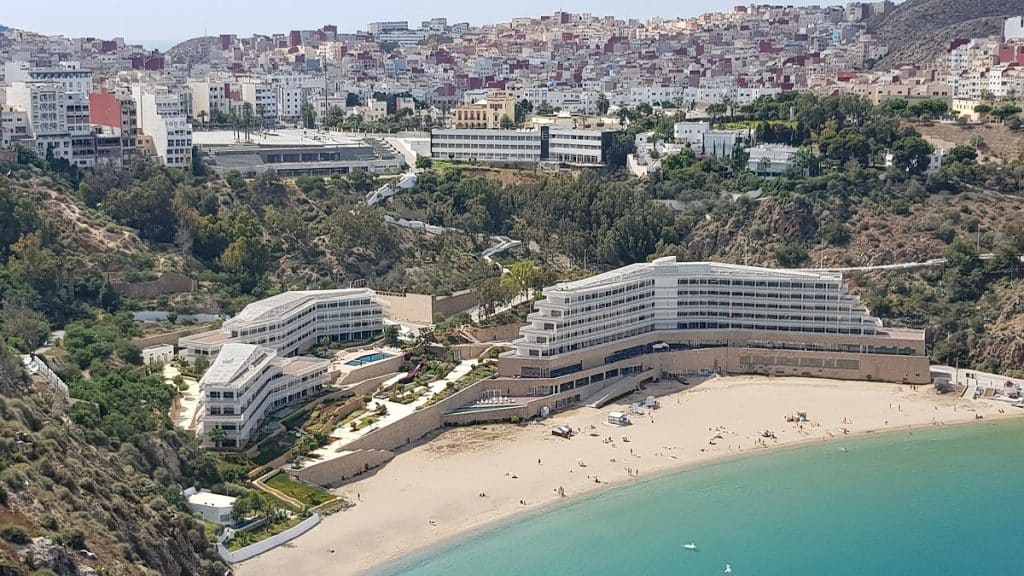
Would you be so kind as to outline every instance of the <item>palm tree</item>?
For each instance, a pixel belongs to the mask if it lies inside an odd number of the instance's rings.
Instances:
[[[597,100],[596,105],[599,114],[603,115],[607,113],[610,107],[610,103],[606,95],[603,93],[599,95]]]

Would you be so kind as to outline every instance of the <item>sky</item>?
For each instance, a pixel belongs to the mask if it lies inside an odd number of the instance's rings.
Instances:
[[[129,43],[154,48],[166,49],[181,41],[198,36],[231,33],[240,35],[283,33],[296,29],[316,29],[325,24],[336,24],[341,32],[353,32],[363,28],[371,21],[407,20],[412,28],[430,17],[447,17],[450,23],[466,21],[476,25],[507,21],[516,16],[537,16],[550,14],[557,10],[598,15],[612,15],[623,18],[687,17],[706,12],[730,10],[734,4],[749,4],[750,0],[532,0],[515,0],[503,2],[472,0],[425,1],[393,0],[384,4],[363,0],[140,0],[130,2],[119,0],[52,0],[41,4],[20,0],[1,0],[5,5],[0,12],[0,25],[52,35],[105,38],[122,37]],[[828,4],[828,1],[790,0],[786,4]]]

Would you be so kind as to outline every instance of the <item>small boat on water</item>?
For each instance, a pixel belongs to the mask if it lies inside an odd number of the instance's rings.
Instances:
[[[728,574],[732,573],[732,569],[730,564],[726,564],[724,571],[724,573]]]
[[[696,551],[697,547],[695,543],[684,544],[683,546],[685,549],[690,550]]]

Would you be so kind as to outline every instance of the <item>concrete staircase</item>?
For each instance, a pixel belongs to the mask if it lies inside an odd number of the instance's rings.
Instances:
[[[594,408],[600,408],[612,401],[616,399],[640,390],[642,384],[657,377],[659,371],[652,369],[627,377],[620,381],[607,386],[582,402],[587,406]]]

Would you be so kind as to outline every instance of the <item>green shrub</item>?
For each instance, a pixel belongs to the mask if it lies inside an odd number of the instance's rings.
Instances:
[[[0,528],[0,538],[14,544],[22,545],[27,544],[31,541],[28,532],[23,527],[15,525],[5,525]]]

